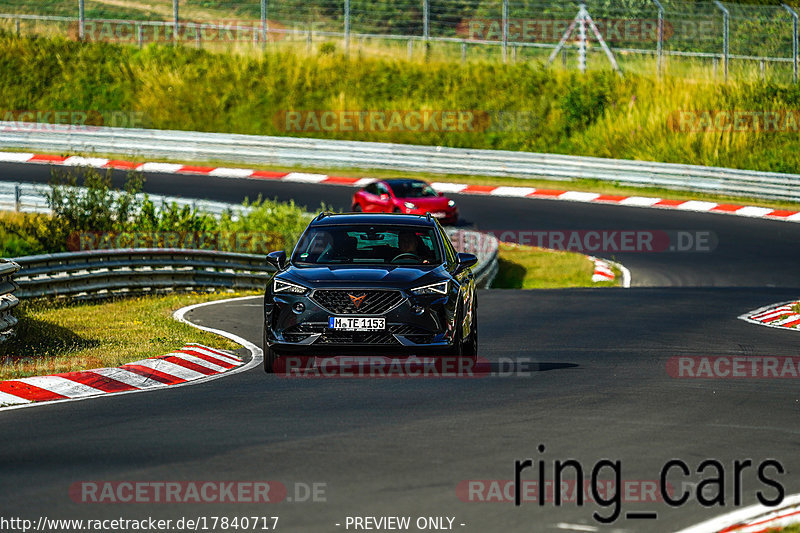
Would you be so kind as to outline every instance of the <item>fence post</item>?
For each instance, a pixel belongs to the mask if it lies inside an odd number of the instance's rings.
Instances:
[[[79,0],[79,36],[80,40],[84,40],[85,34],[85,17],[84,0]]]
[[[729,23],[730,13],[719,0],[714,0],[715,5],[722,11],[723,15],[723,63],[724,81],[728,82],[729,62]]]
[[[502,9],[502,53],[503,63],[507,62],[508,34],[509,25],[508,22],[508,0],[503,0]]]
[[[409,38],[407,45],[407,59],[410,61],[412,59],[413,53],[413,40]]]
[[[664,10],[662,5],[659,0],[653,0],[658,9],[657,44],[657,61],[656,65],[657,75],[660,77],[662,73],[663,51],[663,46]]]
[[[176,43],[178,41],[179,31],[179,11],[178,0],[173,0],[173,21],[174,27],[173,31],[174,31],[173,39]]]
[[[16,35],[19,39],[20,35],[20,19],[15,19]]]
[[[584,3],[580,4],[579,23],[578,25],[579,29],[579,69],[581,73],[586,73],[586,8]]]
[[[350,40],[350,0],[344,0],[344,47],[345,55],[348,56],[349,54]]]
[[[567,50],[566,48],[562,48],[561,54],[562,64],[563,68],[567,69]]]
[[[143,28],[142,24],[137,24],[137,43],[140,50],[143,46]]]
[[[793,19],[793,33],[792,37],[793,49],[793,80],[796,84],[798,80],[798,13],[788,5],[782,4],[785,9],[789,12]]]
[[[467,55],[467,47],[466,42],[462,42],[461,45],[461,59],[462,63],[466,63]]]
[[[15,205],[15,211],[20,213],[21,209],[21,192],[20,185],[19,183],[15,183],[14,187]]]
[[[423,35],[424,43],[425,59],[427,62],[429,51],[429,33],[430,13],[430,9],[429,0],[423,0]]]
[[[267,37],[267,0],[261,0],[261,28],[262,48],[266,47]]]

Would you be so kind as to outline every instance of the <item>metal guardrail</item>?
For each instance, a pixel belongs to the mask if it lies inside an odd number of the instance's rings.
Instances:
[[[32,213],[47,213],[51,211],[48,202],[48,194],[51,190],[50,185],[16,182],[0,182],[0,211],[12,211]],[[167,205],[175,204],[180,208],[187,206],[196,211],[207,213],[219,218],[224,213],[228,212],[235,216],[246,214],[251,208],[242,205],[188,198],[148,194],[147,196],[153,203],[157,210]],[[144,194],[136,194],[137,200],[144,200]],[[113,190],[113,194],[119,194]]]
[[[524,152],[483,150],[365,142],[179,131],[52,125],[10,123],[0,121],[0,145],[9,148],[79,153],[121,154],[178,160],[209,161],[234,161],[255,164],[290,166],[296,165],[413,171],[564,180],[580,178],[621,183],[625,185],[659,187],[697,192],[800,201],[800,175],[702,166]]]
[[[143,293],[150,293],[179,290],[224,289],[255,289],[264,288],[274,269],[266,263],[264,256],[203,250],[179,249],[127,249],[48,254],[15,258],[21,269],[14,278],[19,287],[17,293],[21,298],[64,297],[92,299]]]
[[[9,335],[9,331],[17,324],[17,320],[12,314],[12,309],[18,305],[19,301],[13,293],[19,286],[13,281],[12,276],[19,270],[20,266],[15,262],[4,259],[0,259],[0,342],[4,341]]]
[[[273,267],[267,264],[264,256],[259,255],[188,249],[129,249],[125,250],[108,250],[36,255],[16,258],[13,271],[9,266],[9,274],[20,268],[13,281],[8,280],[11,291],[18,286],[17,293],[20,298],[63,297],[91,299],[181,290],[225,289],[252,290],[263,289],[274,271]],[[494,247],[485,245],[486,235],[465,230],[449,230],[459,251],[468,251],[474,248],[480,261],[474,268],[478,286],[489,286],[497,270],[497,241],[492,236]]]

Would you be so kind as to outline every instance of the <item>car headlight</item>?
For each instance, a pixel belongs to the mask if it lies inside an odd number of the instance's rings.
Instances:
[[[453,207],[456,205],[454,200],[449,200],[447,205],[452,208]]]
[[[308,289],[300,285],[281,280],[276,278],[273,283],[273,291],[276,293],[284,292],[294,294],[301,294],[306,293]]]
[[[409,202],[404,202],[404,206],[409,209],[415,209],[416,207],[417,206],[413,203]]]
[[[443,295],[448,293],[448,281],[444,281],[433,284],[423,286],[415,288],[410,290],[411,293],[417,295],[426,295],[441,294]]]

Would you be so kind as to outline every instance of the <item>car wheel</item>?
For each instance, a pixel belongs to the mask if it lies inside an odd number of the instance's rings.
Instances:
[[[270,374],[274,372],[275,368],[275,364],[278,358],[280,357],[278,353],[269,346],[267,342],[267,330],[265,325],[264,333],[263,338],[264,369],[266,373]]]
[[[395,207],[393,210],[393,213],[402,213],[402,211],[399,207]]]
[[[470,330],[471,330],[470,336],[466,341],[462,351],[463,356],[473,359],[473,361],[477,361],[478,349],[478,329],[477,306],[477,299],[474,304],[472,321]]]

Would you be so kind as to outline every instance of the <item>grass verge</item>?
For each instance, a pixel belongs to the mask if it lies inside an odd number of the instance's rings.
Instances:
[[[594,265],[584,255],[572,252],[558,251],[520,245],[500,243],[498,258],[499,271],[491,287],[498,289],[543,289],[581,287],[617,287],[622,274],[614,267],[616,278],[612,281],[595,283],[591,281]]]
[[[257,294],[253,293],[188,293],[121,299],[92,303],[53,302],[45,300],[23,301],[15,312],[20,322],[15,328],[16,336],[0,345],[0,380],[117,366],[140,359],[164,355],[189,343],[201,343],[220,349],[236,349],[240,346],[228,340],[176,321],[172,317],[173,311],[188,305],[238,296]]]

